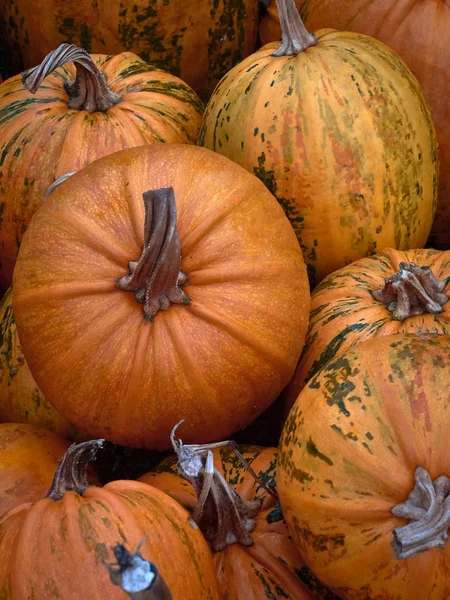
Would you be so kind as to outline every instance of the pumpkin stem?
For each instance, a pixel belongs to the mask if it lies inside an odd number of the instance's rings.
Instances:
[[[409,524],[393,530],[394,539],[392,543],[396,557],[400,559],[412,557],[431,548],[444,547],[448,537],[447,531],[450,525],[450,480],[446,475],[442,475],[433,481],[427,470],[421,467],[417,467],[415,473],[415,484],[406,501],[393,507],[391,511],[393,515],[412,520]]]
[[[116,286],[121,290],[134,292],[136,301],[143,304],[144,317],[151,322],[160,310],[168,310],[172,304],[190,304],[190,299],[180,288],[188,283],[188,276],[181,271],[181,250],[177,227],[177,215],[174,191],[171,187],[148,191],[143,194],[145,209],[144,236],[144,244],[142,254],[139,260],[129,262],[129,273],[116,281]]]
[[[249,501],[241,497],[234,488],[230,486],[223,476],[214,466],[214,456],[211,449],[230,446],[261,487],[278,498],[258,477],[235,447],[233,442],[226,441],[213,444],[195,445],[184,445],[181,439],[175,440],[175,432],[182,421],[173,428],[171,435],[171,441],[178,458],[177,467],[181,475],[192,484],[197,494],[198,502],[191,516],[209,542],[213,551],[217,552],[234,543],[239,543],[245,546],[253,546],[253,541],[250,535],[256,525],[253,517],[257,515],[260,510],[262,503],[261,499]]]
[[[299,13],[294,0],[276,0],[278,8],[279,17],[282,33],[282,45],[271,55],[275,57],[296,55],[317,44],[318,42],[317,38],[306,30]]]
[[[140,552],[140,547],[146,538],[143,539],[134,553],[130,553],[124,545],[118,544],[112,549],[116,558],[116,563],[109,564],[103,561],[109,572],[111,582],[115,585],[120,587],[132,600],[172,600],[172,595],[164,580],[155,565],[152,562],[144,560]]]
[[[57,468],[50,488],[45,497],[56,501],[61,499],[67,491],[74,491],[81,496],[89,486],[87,479],[87,467],[90,461],[94,460],[97,452],[103,445],[104,439],[98,439],[71,445],[59,463]]]
[[[99,70],[89,53],[85,50],[76,46],[75,44],[63,43],[55,50],[49,53],[38,66],[23,73],[22,78],[24,87],[33,94],[37,91],[44,79],[56,69],[70,62],[74,62],[76,69],[76,78],[74,82],[65,84],[65,89],[69,96],[68,108],[79,110],[85,110],[90,113],[97,112],[105,112],[122,100],[121,95],[112,91],[108,85],[105,74]]]
[[[390,277],[385,279],[385,287],[372,292],[374,299],[385,304],[388,310],[392,312],[394,320],[402,321],[409,317],[426,313],[438,314],[443,311],[442,307],[448,300],[448,296],[443,292],[449,280],[439,281],[428,266],[420,267],[413,262],[409,264],[401,262],[399,266],[400,270]]]

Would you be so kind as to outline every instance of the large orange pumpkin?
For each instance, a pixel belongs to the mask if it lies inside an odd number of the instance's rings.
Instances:
[[[0,588],[7,597],[22,600],[36,598],[105,599],[117,600],[125,598],[123,591],[111,583],[104,562],[110,562],[113,557],[110,548],[126,543],[128,549],[135,550],[139,545],[142,556],[154,563],[172,594],[173,600],[219,600],[210,550],[199,529],[188,522],[188,513],[174,500],[162,492],[142,483],[129,481],[115,481],[101,488],[89,486],[86,480],[86,462],[102,440],[72,445],[57,469],[53,482],[45,498],[18,506],[7,513],[0,520]]]
[[[76,171],[96,159],[124,148],[159,142],[196,143],[201,121],[202,105],[194,91],[176,77],[155,69],[130,52],[115,56],[95,55],[91,57],[84,51],[72,45],[62,45],[48,56],[39,67],[20,76],[14,77],[0,85],[0,292],[10,285],[16,256],[24,231],[36,209],[40,206],[48,187],[60,176]]]
[[[331,361],[307,384],[294,405],[283,430],[277,462],[277,487],[283,512],[294,541],[305,562],[318,577],[344,599],[440,600],[449,597],[450,545],[446,543],[449,524],[450,482],[450,397],[448,379],[450,364],[450,336],[421,336],[402,334],[373,339],[361,343],[342,356]]]
[[[214,564],[222,596],[228,600],[257,600],[274,599],[311,600],[315,598],[333,598],[330,592],[315,579],[302,562],[291,540],[278,503],[254,478],[237,458],[233,450],[228,447],[212,449],[213,463],[221,478],[216,477],[209,492],[198,523],[214,551]],[[187,484],[177,468],[178,456],[171,456],[139,480],[162,490],[195,514],[200,499],[205,492],[205,481],[203,469],[194,479],[195,488]],[[251,467],[259,480],[270,486],[275,486],[276,468],[276,449],[253,446],[239,446],[239,452]],[[205,448],[197,447],[190,460],[198,459],[205,465]],[[302,580],[312,586],[312,593],[305,587]],[[181,452],[186,454],[186,446],[183,444]]]
[[[388,249],[376,255],[355,262],[326,277],[312,293],[309,328],[302,356],[293,379],[283,394],[289,408],[307,382],[330,360],[345,353],[348,349],[366,339],[398,333],[422,333],[450,334],[450,252],[441,252],[433,250],[412,250],[405,252]]]
[[[57,434],[72,440],[86,439],[86,435],[78,430],[59,414],[45,398],[39,389],[30,371],[23,355],[12,309],[12,287],[4,295],[0,308],[0,423],[27,423],[31,425],[42,427]]]
[[[69,446],[69,441],[44,429],[25,424],[9,423],[0,423],[0,516],[13,508],[26,502],[34,502],[44,496],[50,486],[59,461]]]
[[[363,33],[377,38],[396,50],[405,61],[420,83],[431,109],[439,143],[440,167],[440,189],[438,207],[430,239],[431,246],[443,249],[450,249],[450,104],[448,100],[450,93],[450,50],[448,42],[450,35],[450,3],[446,0],[422,0],[418,1],[402,0],[344,0],[304,0],[301,9],[306,26],[315,29],[325,27],[332,27],[336,29]]]
[[[26,233],[14,274],[14,312],[24,354],[43,395],[72,423],[118,444],[156,448],[168,447],[171,428],[182,417],[186,418],[186,441],[205,442],[226,437],[247,425],[269,405],[292,377],[303,346],[309,311],[309,292],[306,271],[295,235],[278,203],[258,179],[220,155],[195,146],[158,144],[115,153],[86,167],[61,184],[37,212]]]
[[[403,249],[423,247],[430,231],[437,202],[438,182],[437,144],[430,112],[417,81],[396,53],[371,37],[322,29],[312,36],[303,27],[293,0],[278,0],[283,27],[284,44],[268,44],[229,72],[218,85],[206,108],[201,135],[201,145],[223,154],[257,175],[277,198],[290,219],[299,239],[313,285],[331,272],[353,261],[388,247]]]
[[[14,74],[21,70],[32,66],[53,48],[64,41],[79,44],[90,52],[114,54],[127,50],[135,53],[157,67],[168,71],[184,79],[199,93],[207,98],[220,78],[233,66],[254,51],[258,24],[258,2],[254,0],[189,0],[116,0],[56,0],[39,0],[39,19],[36,19],[36,8],[26,0],[15,0],[0,5],[0,22],[9,56],[8,67]]]

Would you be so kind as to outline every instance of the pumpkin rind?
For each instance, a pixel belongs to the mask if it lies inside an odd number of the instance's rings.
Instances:
[[[294,541],[305,562],[320,579],[345,599],[397,600],[440,599],[449,596],[450,546],[428,550],[412,558],[396,560],[393,546],[393,529],[407,524],[406,519],[393,516],[390,509],[406,500],[414,485],[414,475],[417,465],[427,470],[433,478],[450,473],[450,461],[448,370],[450,366],[450,336],[421,336],[402,334],[365,341],[327,364],[305,387],[293,407],[283,430],[277,464],[277,486],[283,511]]]
[[[333,595],[316,581],[313,595],[301,582],[300,574],[305,567],[292,544],[280,510],[274,499],[259,485],[253,479],[229,448],[213,450],[215,466],[229,484],[247,501],[263,500],[262,505],[258,514],[254,518],[257,526],[249,533],[254,543],[250,548],[236,543],[213,555],[214,564],[222,596],[230,600],[260,600],[264,598],[302,600],[310,600],[318,598],[333,600]],[[177,472],[176,456],[171,456],[138,480],[162,490],[192,512],[197,504],[197,498],[193,487]],[[276,474],[276,449],[253,446],[239,446],[239,451],[265,485],[274,485]]]
[[[324,27],[331,27],[341,30],[358,32],[377,38],[397,51],[420,82],[431,110],[439,144],[440,168],[440,185],[437,211],[429,242],[432,247],[442,249],[450,249],[450,106],[448,100],[450,92],[450,82],[448,75],[450,64],[450,55],[447,41],[450,35],[450,13],[448,1],[425,0],[420,2],[410,2],[406,0],[378,0],[374,1],[358,0],[305,0],[300,10],[307,26],[316,29]]]
[[[0,423],[0,516],[12,509],[26,502],[35,502],[44,496],[50,486],[58,462],[64,454],[69,446],[69,442],[63,438],[43,429],[29,425],[13,423]]]
[[[290,407],[308,381],[330,360],[335,359],[360,342],[375,337],[400,333],[435,334],[450,335],[450,301],[444,304],[440,314],[426,314],[409,317],[403,321],[395,320],[392,313],[380,302],[374,299],[373,292],[383,287],[385,279],[398,272],[400,263],[415,263],[421,266],[429,266],[438,279],[447,283],[444,293],[450,298],[450,252],[441,252],[429,249],[413,250],[404,252],[388,249],[376,255],[355,262],[327,276],[312,293],[311,300],[310,323],[303,353],[292,381],[283,393],[286,407]]]
[[[291,378],[302,349],[308,321],[309,290],[305,267],[297,240],[281,208],[259,180],[218,154],[190,145],[159,144],[128,150],[105,157],[64,181],[37,212],[26,233],[14,274],[14,311],[25,357],[41,390],[58,411],[91,434],[125,445],[166,449],[170,444],[169,434],[176,421],[185,418],[185,442],[201,443],[227,437],[256,418],[275,398]],[[128,262],[137,260],[142,254],[144,226],[143,192],[170,186],[174,187],[182,256],[181,270],[190,277],[184,291],[192,302],[187,306],[175,305],[159,313],[150,324],[132,293],[117,289],[116,280],[128,272]]]
[[[207,99],[221,77],[233,66],[254,51],[258,24],[258,2],[251,0],[206,0],[201,2],[185,0],[182,5],[177,1],[139,0],[98,0],[94,3],[89,0],[74,1],[70,0],[43,0],[40,5],[40,12],[43,16],[37,23],[34,10],[27,0],[15,0],[14,3],[5,3],[0,9],[0,18],[10,56],[10,68],[15,73],[22,69],[31,67],[53,48],[63,42],[77,43],[90,52],[115,54],[126,50],[134,52],[153,65],[170,72],[186,81],[200,94]]]
[[[142,483],[116,480],[103,488],[89,487],[81,496],[72,491],[66,492],[61,500],[45,498],[31,504],[25,504],[9,512],[0,519],[0,550],[2,557],[0,568],[0,589],[7,591],[8,597],[24,600],[33,596],[40,598],[51,597],[100,600],[106,596],[112,600],[124,599],[124,592],[112,584],[103,561],[111,562],[113,557],[110,548],[121,542],[135,550],[145,537],[140,550],[146,559],[154,562],[172,592],[173,600],[190,599],[219,600],[210,551],[199,530],[189,523],[186,511],[167,495]],[[19,574],[20,564],[28,564],[26,573]]]
[[[20,76],[13,77],[0,85],[0,290],[10,286],[16,256],[25,230],[33,214],[41,204],[48,187],[59,177],[78,170],[96,159],[124,148],[153,143],[196,143],[204,107],[192,89],[175,76],[157,70],[131,53],[127,52],[115,56],[93,55],[92,59],[104,74],[112,91],[122,94],[122,101],[107,111],[91,113],[70,109],[66,105],[69,97],[63,85],[75,80],[75,69],[72,64],[59,68],[47,77],[34,96],[25,89]]]
[[[279,44],[269,44],[235,67],[222,79],[208,103],[204,117],[200,143],[230,158],[258,176],[282,205],[298,236],[313,286],[331,272],[353,261],[388,247],[403,249],[423,247],[430,231],[436,207],[438,188],[438,166],[436,138],[430,112],[418,83],[397,54],[377,40],[354,33],[320,30],[316,35],[318,44],[295,56],[272,57]]]
[[[12,288],[9,288],[3,297],[0,309],[0,422],[7,423],[27,423],[34,426],[42,427],[59,435],[72,440],[86,439],[86,435],[72,425],[49,404],[39,389],[29,369],[24,357],[18,336],[14,316],[12,310]]]

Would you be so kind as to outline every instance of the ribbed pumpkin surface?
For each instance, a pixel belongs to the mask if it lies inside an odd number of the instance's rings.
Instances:
[[[371,257],[362,259],[326,277],[314,291],[311,298],[310,324],[302,356],[293,379],[284,393],[287,402],[292,403],[310,378],[319,371],[330,360],[340,356],[355,345],[369,338],[401,333],[415,333],[450,334],[450,300],[443,305],[440,314],[424,314],[411,316],[402,321],[395,319],[393,313],[381,302],[375,299],[372,294],[384,287],[386,278],[390,278],[399,271],[400,263],[415,263],[422,267],[429,267],[438,280],[446,283],[443,293],[450,298],[450,252],[442,252],[431,250],[412,250],[405,252],[389,249]]]
[[[42,202],[45,193],[56,178],[79,169],[104,155],[129,147],[159,142],[178,143],[195,143],[199,131],[203,106],[193,90],[176,77],[156,70],[132,53],[124,53],[116,56],[92,55],[93,60],[104,74],[113,92],[122,94],[122,101],[111,108],[105,113],[74,110],[67,107],[68,95],[63,86],[75,80],[75,69],[72,64],[61,68],[47,77],[34,96],[25,89],[20,76],[9,79],[0,86],[0,289],[6,289],[11,283],[14,263],[23,234],[32,216]]]
[[[301,12],[307,26],[314,30],[324,27],[332,27],[339,30],[360,32],[377,38],[397,51],[420,82],[430,106],[436,128],[439,145],[440,165],[440,184],[438,208],[430,239],[430,244],[441,249],[450,249],[450,104],[448,100],[450,93],[450,50],[448,42],[450,35],[450,0],[305,0],[302,5]]]
[[[258,176],[279,200],[294,227],[301,245],[312,283],[316,283],[329,273],[353,261],[388,247],[403,249],[423,247],[430,231],[436,206],[438,189],[437,145],[431,116],[418,83],[395,52],[372,38],[352,33],[323,30],[317,33],[318,44],[295,56],[271,57],[278,44],[269,44],[234,68],[221,81],[207,105],[201,136],[201,144],[230,158]]]
[[[64,42],[71,42],[81,46],[90,52],[114,54],[128,50],[134,52],[155,66],[173,73],[189,83],[197,92],[207,99],[221,77],[233,66],[254,51],[258,24],[258,1],[249,0],[159,0],[40,0],[39,7],[40,18],[36,20],[36,8],[27,0],[15,0],[3,4],[0,8],[0,17],[9,54],[9,67],[14,73],[33,66],[55,47]]]
[[[414,474],[417,466],[427,469],[433,480],[442,475],[450,476],[450,400],[448,380],[450,365],[450,336],[435,336],[394,335],[363,342],[342,356],[330,362],[312,379],[296,401],[283,430],[277,464],[277,483],[282,509],[295,543],[306,563],[319,578],[346,600],[441,600],[449,597],[450,543],[446,543],[443,548],[433,548],[410,558],[398,559],[394,556],[392,529],[408,524],[406,519],[393,516],[390,511],[396,505],[404,502],[414,487]]]

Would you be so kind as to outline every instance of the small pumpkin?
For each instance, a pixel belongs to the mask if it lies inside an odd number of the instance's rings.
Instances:
[[[286,409],[290,408],[305,385],[328,361],[342,355],[350,348],[369,338],[399,333],[436,334],[450,335],[450,252],[441,252],[429,249],[412,250],[404,252],[388,249],[374,256],[362,259],[327,276],[312,293],[309,328],[302,356],[292,381],[283,393]]]
[[[440,166],[440,184],[437,211],[429,242],[431,246],[442,250],[450,248],[450,104],[448,100],[450,92],[450,79],[448,75],[450,67],[450,54],[447,41],[450,36],[450,13],[448,1],[424,0],[418,3],[407,0],[379,0],[372,2],[360,0],[304,0],[301,10],[306,26],[315,29],[325,27],[333,27],[337,29],[362,33],[377,38],[394,49],[401,56],[420,83],[430,107],[436,129],[439,146]]]
[[[175,439],[175,444],[178,454],[170,456],[139,480],[164,491],[191,512],[192,516],[206,536],[214,553],[214,564],[222,597],[232,600],[264,600],[268,597],[274,599],[310,600],[314,598],[333,599],[332,595],[304,566],[292,543],[275,495],[271,495],[261,483],[275,490],[276,464],[276,449],[253,446],[237,446],[238,454],[251,468],[253,473],[249,472],[244,463],[238,459],[235,451],[227,445],[196,446],[193,450]],[[200,467],[198,473],[192,477],[192,485],[187,485],[182,470],[192,472],[197,462]],[[210,489],[206,473],[208,456],[214,468],[214,476]],[[307,581],[313,589],[313,594],[301,581]]]
[[[14,316],[12,310],[12,288],[9,288],[3,298],[0,307],[0,423],[26,423],[46,429],[71,440],[77,440],[86,439],[86,434],[73,426],[49,404],[39,389],[29,369],[24,357],[18,336]]]
[[[0,589],[7,590],[8,597],[22,600],[32,597],[88,598],[94,600],[124,598],[123,591],[110,582],[108,572],[103,563],[109,559],[111,546],[126,542],[131,549],[138,548],[146,558],[155,564],[168,587],[174,600],[191,599],[219,600],[210,551],[199,529],[188,522],[188,513],[169,496],[142,483],[130,481],[115,481],[101,488],[88,485],[86,478],[86,468],[89,460],[101,446],[102,439],[71,445],[56,471],[53,482],[45,497],[32,503],[23,504],[5,514],[0,520]],[[19,567],[25,563],[28,569],[18,574]]]
[[[92,436],[104,435],[109,441],[135,447],[168,448],[171,428],[183,416],[186,420],[186,441],[204,442],[227,437],[246,426],[268,407],[291,379],[303,347],[309,312],[309,289],[305,266],[295,235],[278,203],[258,179],[219,154],[192,145],[156,144],[119,152],[92,163],[59,185],[36,214],[25,235],[14,274],[14,312],[25,357],[40,389],[60,413]]]
[[[9,69],[15,73],[32,66],[54,47],[63,42],[71,42],[83,46],[91,53],[116,54],[127,50],[137,54],[147,62],[181,77],[200,94],[207,99],[221,77],[233,66],[255,50],[258,23],[258,2],[254,0],[184,0],[182,4],[175,0],[98,0],[94,3],[90,0],[66,0],[55,5],[53,0],[39,0],[40,19],[36,19],[36,12],[28,0],[15,0],[14,4],[4,3],[0,6],[0,23],[6,48],[9,55]]]
[[[69,441],[44,429],[25,424],[9,423],[0,423],[0,516],[17,506],[27,502],[35,502],[44,496],[50,486],[59,461],[69,447]]]
[[[5,290],[11,283],[14,265],[23,234],[33,214],[41,204],[48,187],[59,177],[79,169],[96,159],[124,148],[159,142],[195,143],[199,132],[203,105],[192,89],[176,77],[155,69],[132,53],[123,53],[116,56],[92,55],[72,44],[63,44],[45,58],[40,66],[4,82],[0,87],[0,209],[2,216],[0,223],[0,291]]]
[[[313,286],[330,273],[344,265],[388,247],[404,250],[423,247],[430,232],[436,208],[438,188],[438,160],[436,139],[431,115],[418,82],[395,52],[376,40],[359,34],[323,29],[312,35],[304,28],[293,0],[277,0],[283,32],[283,43],[267,45],[232,69],[219,83],[206,107],[200,140],[201,144],[228,157],[259,177],[282,205],[299,239]]]
[[[345,600],[394,598],[398,600],[439,600],[448,596],[448,572],[450,568],[450,545],[446,542],[449,523],[450,476],[450,399],[448,381],[450,362],[450,335],[424,336],[401,334],[366,340],[330,362],[310,380],[294,404],[283,430],[277,462],[277,487],[283,512],[294,542],[303,559],[316,576]]]

